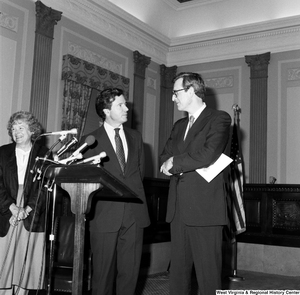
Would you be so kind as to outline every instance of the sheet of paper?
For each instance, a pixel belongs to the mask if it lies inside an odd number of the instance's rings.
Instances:
[[[213,179],[230,164],[233,160],[229,157],[226,155],[222,153],[215,163],[206,168],[197,169],[196,172],[200,174],[207,182],[209,182]]]

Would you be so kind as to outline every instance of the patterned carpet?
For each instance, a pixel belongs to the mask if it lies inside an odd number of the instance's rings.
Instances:
[[[142,277],[140,278],[137,286],[136,295],[168,295],[169,293],[169,276],[167,272],[161,274],[153,275],[146,277]]]
[[[245,271],[238,271],[238,277],[244,278],[244,280],[238,281],[231,281],[228,276],[224,277],[223,284],[223,290],[300,290],[300,276],[295,277],[287,276],[275,275],[255,272]],[[169,295],[169,285],[168,280],[169,276],[167,272],[159,274],[146,277],[141,277],[138,283],[136,295]],[[197,284],[195,278],[193,278],[192,283],[192,291],[191,295],[198,295]]]
[[[224,276],[222,289],[225,290],[296,290],[300,292],[300,276],[294,277],[268,274],[256,272],[244,271],[238,271],[238,277],[244,278],[244,280],[238,281],[231,281],[228,276]],[[141,276],[138,282],[136,293],[136,295],[169,295],[169,276],[168,272],[167,272],[157,274],[148,276]],[[189,295],[198,295],[198,289],[196,280],[193,276],[192,283],[192,293]],[[63,295],[68,293],[55,292],[52,294],[59,295]],[[38,295],[46,295],[46,292],[39,292]],[[92,292],[84,292],[83,295],[90,295]],[[30,295],[38,294],[35,292],[30,292]]]

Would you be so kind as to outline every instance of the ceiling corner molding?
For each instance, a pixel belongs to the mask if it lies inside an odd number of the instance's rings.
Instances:
[[[151,57],[151,60],[159,64],[165,64],[166,66],[183,65],[223,60],[244,57],[245,55],[258,54],[270,51],[271,53],[285,51],[300,49],[299,35],[300,29],[300,17],[298,16],[220,30],[193,35],[170,39],[162,35],[132,16],[120,9],[104,0],[94,0],[90,1],[84,0],[43,0],[44,4],[63,13],[62,17],[65,17],[133,51],[137,50],[142,54]],[[226,1],[224,0],[196,0],[190,2],[199,2]],[[163,1],[171,3],[171,0],[163,0]]]
[[[184,44],[170,46],[168,56],[167,66],[171,66],[176,64],[177,66],[190,64],[216,61],[243,57],[246,55],[260,54],[268,51],[272,53],[296,50],[300,50],[299,34],[300,36],[300,18],[292,18],[269,22],[262,24],[251,25],[251,29],[247,26],[225,30],[210,33],[211,37],[198,35],[190,39],[190,44],[187,39]],[[172,44],[181,43],[178,40]],[[275,21],[278,24],[275,26]]]
[[[65,17],[95,32],[100,34],[109,39],[133,51],[137,50],[141,53],[151,57],[151,59],[159,64],[166,64],[168,47],[170,42],[168,38],[166,38],[162,41],[160,36],[153,36],[154,34],[151,30],[147,31],[146,25],[136,19],[134,21],[126,13],[126,18],[114,14],[98,6],[82,0],[43,0],[44,4],[56,10],[63,12],[62,17]],[[125,12],[122,13],[124,17]]]

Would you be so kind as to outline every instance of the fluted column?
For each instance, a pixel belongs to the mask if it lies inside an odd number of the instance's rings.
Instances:
[[[160,155],[164,147],[166,142],[170,135],[172,129],[174,116],[174,103],[172,100],[173,83],[172,81],[176,74],[177,66],[169,67],[164,66],[166,65],[161,65],[160,68],[161,81],[160,92],[160,105],[159,128],[159,140],[158,151]]]
[[[149,64],[150,64],[151,58],[141,54],[137,51],[133,51],[134,61],[134,80],[133,103],[133,109],[132,124],[132,128],[137,130],[142,133],[143,125],[144,100],[145,78],[145,71]]]
[[[54,27],[61,18],[62,12],[54,10],[44,5],[41,1],[36,1],[36,27],[35,38],[34,57],[33,66],[32,83],[31,94],[30,111],[36,116],[45,129],[47,124],[47,119],[49,95],[50,76],[51,66],[52,46],[54,31]]]
[[[249,67],[250,67],[251,73],[250,77],[251,81],[250,97],[251,101],[250,106],[250,137],[249,182],[252,183],[266,183],[267,161],[267,102],[268,70],[268,66],[270,59],[270,52],[261,55],[245,56],[245,60]]]

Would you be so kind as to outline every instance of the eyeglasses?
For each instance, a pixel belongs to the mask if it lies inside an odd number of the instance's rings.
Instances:
[[[178,92],[185,90],[188,90],[190,87],[191,86],[183,88],[182,89],[174,90],[172,92],[173,96],[174,94],[177,99],[178,95]]]

